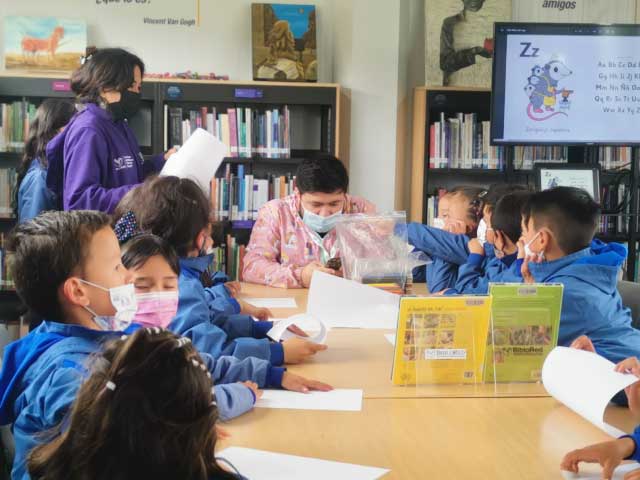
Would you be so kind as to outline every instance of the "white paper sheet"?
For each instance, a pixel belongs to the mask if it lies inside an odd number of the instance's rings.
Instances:
[[[385,334],[384,336],[385,338],[390,344],[395,346],[396,338],[396,334],[394,333],[390,334]]]
[[[576,474],[572,472],[561,471],[562,478],[566,480],[576,479],[585,480],[601,480],[602,476],[601,471],[595,466],[590,466],[588,468],[594,471],[584,472],[580,472]],[[621,465],[615,470],[611,480],[623,480],[625,474],[635,470],[640,469],[640,464],[634,462],[635,463]],[[584,464],[580,465],[582,470]]]
[[[609,434],[615,436],[624,435],[622,431],[604,422],[604,412],[613,395],[639,380],[634,375],[615,372],[613,363],[597,354],[565,347],[557,347],[547,356],[542,371],[542,381],[549,394],[575,412]]]
[[[334,328],[396,329],[400,296],[383,290],[339,277],[316,271],[313,275],[308,297],[307,313],[321,320],[329,327]]]
[[[264,390],[263,395],[255,404],[256,408],[298,409],[305,410],[359,411],[362,409],[362,403],[363,391],[360,389],[336,389],[328,392],[323,392],[313,391],[309,393],[303,393],[281,390]]]
[[[291,297],[287,297],[283,298],[246,298],[242,300],[256,307],[260,308],[264,308],[293,309],[297,308],[297,304],[295,298]]]
[[[218,453],[218,457],[226,459],[235,466],[242,475],[252,480],[299,480],[303,478],[307,480],[347,479],[352,480],[374,480],[380,478],[391,470],[385,469],[331,461],[307,457],[296,456],[238,447],[230,447]]]
[[[197,128],[179,150],[167,160],[160,174],[162,176],[176,176],[182,178],[188,178],[194,180],[208,196],[210,193],[210,181],[214,177],[224,158],[228,151],[228,147],[204,129]]]
[[[328,330],[325,324],[321,321],[306,314],[300,314],[275,322],[274,320],[274,326],[267,333],[268,337],[277,342],[288,338],[297,337],[302,338],[317,343],[324,343],[328,334]],[[304,338],[286,329],[291,325],[295,325],[304,330],[309,336]],[[311,328],[304,328],[300,326],[302,324],[308,327],[311,322]]]

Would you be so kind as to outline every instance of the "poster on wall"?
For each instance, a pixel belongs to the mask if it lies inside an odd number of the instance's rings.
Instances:
[[[314,5],[274,4],[252,4],[252,40],[253,62],[253,79],[258,80],[303,81],[317,81],[316,9]]]
[[[491,81],[491,74],[493,50],[493,22],[511,20],[511,0],[425,0],[426,28],[426,85],[490,87]]]
[[[87,31],[86,24],[83,20],[48,17],[6,16],[4,22],[4,61],[6,69],[13,69],[47,71],[71,71],[79,66],[80,57],[84,54],[87,42]]]
[[[561,23],[596,23],[600,24],[619,23],[635,23],[636,13],[636,0],[580,0],[513,0],[513,20],[520,22]],[[615,8],[611,7],[615,2]]]

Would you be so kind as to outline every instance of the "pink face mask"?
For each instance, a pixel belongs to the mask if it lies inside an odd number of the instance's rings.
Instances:
[[[139,294],[136,295],[137,303],[138,307],[134,322],[142,325],[146,327],[154,327],[167,328],[177,313],[179,295],[177,291],[170,291],[166,292],[154,292]]]

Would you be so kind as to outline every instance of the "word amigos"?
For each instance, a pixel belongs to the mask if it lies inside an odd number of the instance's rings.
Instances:
[[[571,10],[575,9],[577,1],[573,0],[574,1],[554,0],[544,0],[542,8],[547,8],[558,9],[560,12],[566,9]]]

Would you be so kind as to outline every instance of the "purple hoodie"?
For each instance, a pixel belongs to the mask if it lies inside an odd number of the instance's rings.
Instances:
[[[58,206],[64,210],[95,210],[111,213],[124,195],[142,181],[149,174],[160,171],[164,163],[164,156],[160,154],[145,162],[136,139],[126,121],[114,121],[110,113],[97,105],[89,103],[84,110],[75,115],[64,131],[51,140],[47,146],[47,157],[49,165],[47,176],[47,185],[63,203]]]

